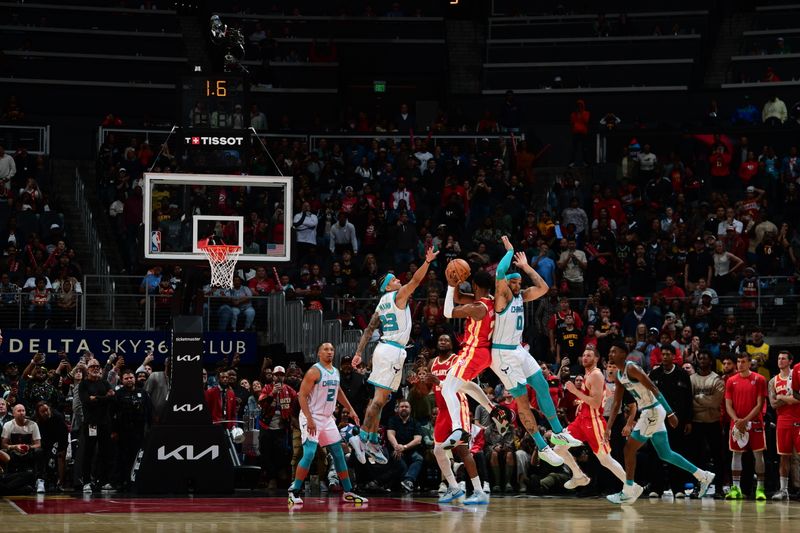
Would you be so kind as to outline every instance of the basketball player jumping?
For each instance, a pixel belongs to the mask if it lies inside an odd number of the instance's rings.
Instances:
[[[443,444],[452,430],[451,418],[441,392],[441,386],[448,372],[457,359],[457,355],[453,351],[453,339],[447,334],[442,334],[437,341],[437,356],[430,361],[427,368],[418,373],[415,385],[426,396],[433,386],[435,402],[438,412],[434,428],[434,454],[438,465],[448,485],[448,490],[439,498],[438,503],[450,503],[463,497],[465,493],[458,485]],[[467,443],[456,446],[454,451],[462,461],[473,486],[473,494],[462,503],[467,504],[489,504],[489,496],[483,491],[474,458]],[[458,417],[464,430],[469,432],[470,412],[466,397],[463,393],[458,393],[460,407]]]
[[[549,386],[542,373],[540,364],[520,345],[525,324],[524,303],[538,299],[548,292],[549,286],[530,265],[523,251],[514,255],[514,248],[507,237],[503,235],[502,240],[506,253],[499,263],[496,270],[494,307],[495,311],[495,324],[492,338],[491,367],[509,393],[516,399],[520,420],[537,445],[541,459],[554,466],[560,466],[564,462],[551,448],[540,433],[528,399],[528,385],[535,391],[538,405],[545,415],[553,431],[551,439],[554,444],[571,447],[580,446],[581,442],[574,438],[562,427],[549,391]],[[533,283],[532,287],[522,290],[520,273],[505,274],[511,265],[512,257],[515,265],[529,276]]]
[[[341,444],[342,439],[333,414],[337,401],[350,412],[354,423],[359,424],[358,416],[340,387],[340,378],[338,370],[333,366],[334,348],[331,343],[325,342],[319,346],[317,353],[320,361],[310,368],[302,381],[298,395],[300,407],[299,421],[303,446],[303,455],[296,468],[295,478],[288,490],[288,502],[290,506],[302,505],[303,500],[294,494],[300,490],[315,456],[318,446],[328,447],[344,491],[342,498],[344,502],[358,504],[368,503],[367,499],[352,492],[352,486],[349,476],[348,468]]]
[[[366,410],[365,417],[359,435],[365,446],[365,452],[378,464],[386,464],[388,460],[383,453],[379,439],[378,428],[381,411],[387,402],[391,393],[396,392],[401,382],[403,365],[406,357],[406,346],[409,340],[412,324],[409,302],[413,293],[426,277],[430,263],[436,259],[439,251],[431,248],[426,251],[426,259],[424,264],[418,268],[407,284],[402,285],[399,279],[389,272],[380,279],[380,290],[383,294],[371,319],[369,324],[363,333],[353,358],[352,364],[355,368],[361,363],[363,351],[375,330],[380,328],[381,335],[372,357],[372,371],[367,381],[375,387],[375,393]]]
[[[650,439],[660,459],[692,474],[700,484],[698,495],[702,498],[713,481],[715,474],[698,468],[670,448],[665,424],[665,420],[669,421],[671,427],[677,427],[678,419],[659,390],[640,367],[632,361],[626,361],[628,354],[628,347],[621,341],[615,341],[609,352],[609,360],[615,364],[618,369],[614,379],[617,384],[615,391],[614,402],[606,431],[613,427],[617,414],[620,410],[624,390],[628,390],[636,400],[640,413],[639,419],[625,446],[625,462],[626,480],[622,492],[606,496],[610,502],[618,504],[630,504],[636,501],[643,491],[642,487],[634,483],[637,451]]]
[[[578,409],[577,416],[567,429],[570,434],[584,442],[588,443],[599,462],[616,476],[622,483],[626,483],[626,474],[624,469],[611,455],[610,443],[605,439],[606,429],[606,422],[603,416],[603,403],[605,388],[605,379],[603,373],[597,366],[599,359],[599,355],[594,346],[588,345],[582,355],[581,361],[585,371],[585,377],[583,387],[579,390],[571,380],[566,383],[566,390],[582,402]],[[565,483],[564,487],[570,490],[590,484],[590,480],[579,467],[574,457],[569,451],[568,447],[559,445],[554,449],[563,459],[572,472],[572,478]]]

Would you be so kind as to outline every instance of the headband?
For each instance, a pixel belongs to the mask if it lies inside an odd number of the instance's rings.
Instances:
[[[385,292],[388,285],[395,277],[393,274],[389,273],[390,274],[387,274],[383,282],[380,287],[380,292],[383,293]]]
[[[508,281],[514,279],[521,279],[521,274],[516,272],[515,273],[511,273],[506,275],[505,277],[506,281]]]

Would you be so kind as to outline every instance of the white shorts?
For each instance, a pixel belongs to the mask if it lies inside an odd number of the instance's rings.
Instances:
[[[656,433],[666,431],[665,421],[667,416],[666,410],[660,403],[641,411],[639,418],[634,428],[634,432],[638,431],[641,436],[648,439],[652,437]]]
[[[491,351],[491,369],[498,377],[506,390],[510,392],[516,387],[525,388],[530,377],[541,371],[540,367],[532,355],[521,346],[517,346],[514,350],[493,348]]]
[[[308,433],[307,420],[302,410],[299,415],[299,421],[301,432],[301,440],[304,444],[308,440],[315,442],[324,447],[341,441],[342,439],[335,420],[332,416],[321,418],[314,417],[314,421],[316,426],[316,432],[313,436]]]
[[[367,382],[376,387],[396,392],[400,385],[402,378],[402,373],[404,362],[406,358],[406,350],[396,345],[387,343],[382,341],[378,343],[373,352],[372,359],[372,370]]]

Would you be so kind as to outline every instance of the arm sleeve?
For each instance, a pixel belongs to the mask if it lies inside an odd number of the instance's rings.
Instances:
[[[510,251],[509,249],[498,264],[496,271],[496,279],[499,280],[504,279],[507,271],[511,265],[511,262],[513,258],[514,252],[513,247]]]
[[[444,300],[444,308],[443,313],[446,318],[452,318],[452,315],[454,307],[454,288],[448,285],[447,291]]]

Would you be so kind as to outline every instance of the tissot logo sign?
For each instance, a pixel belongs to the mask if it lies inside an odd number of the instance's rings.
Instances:
[[[240,136],[233,137],[215,136],[192,136],[190,137],[185,137],[185,143],[194,145],[205,146],[243,146],[244,142],[244,137]]]
[[[194,461],[199,460],[206,456],[213,460],[219,456],[219,445],[213,445],[203,450],[196,453],[194,445],[180,445],[168,453],[166,445],[158,448],[157,456],[158,460]]]

